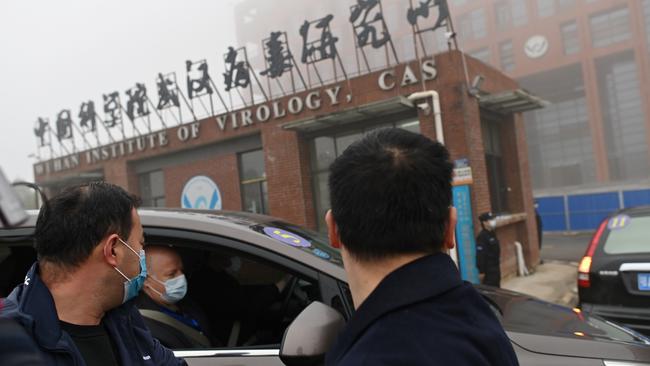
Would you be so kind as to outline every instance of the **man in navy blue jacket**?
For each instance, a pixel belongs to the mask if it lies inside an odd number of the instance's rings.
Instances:
[[[332,245],[341,249],[356,312],[326,357],[326,365],[362,366],[401,365],[507,366],[519,364],[509,340],[492,310],[470,284],[462,281],[455,265],[446,252],[455,246],[456,211],[452,206],[451,184],[452,168],[447,150],[440,144],[418,134],[398,129],[385,129],[370,134],[347,148],[331,167],[329,182],[331,209],[326,216],[329,237]]]
[[[46,365],[185,365],[184,361],[174,357],[173,352],[163,346],[151,336],[134,304],[134,299],[141,289],[146,277],[143,230],[136,209],[138,200],[116,185],[98,182],[69,188],[47,202],[39,213],[35,230],[35,244],[38,260],[27,273],[24,283],[15,288],[5,300],[1,317],[13,319],[24,327],[42,353]]]

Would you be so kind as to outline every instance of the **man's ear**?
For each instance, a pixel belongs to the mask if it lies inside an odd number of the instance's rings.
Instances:
[[[332,214],[331,210],[328,210],[325,216],[325,220],[327,225],[330,244],[333,247],[339,249],[341,248],[341,244],[336,223]]]
[[[445,249],[449,250],[453,249],[456,245],[456,237],[455,231],[457,223],[457,212],[455,207],[450,207],[449,212],[449,219],[447,225],[445,229],[444,248]]]
[[[119,238],[117,234],[111,234],[106,237],[99,245],[101,248],[103,257],[106,262],[110,265],[114,267],[118,266],[117,256],[115,251],[115,247],[119,244]]]

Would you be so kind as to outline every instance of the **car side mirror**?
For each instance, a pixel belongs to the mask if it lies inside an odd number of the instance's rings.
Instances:
[[[320,302],[312,302],[294,319],[285,332],[280,351],[280,358],[285,365],[290,366],[320,365],[324,363],[325,355],[332,345],[341,330],[345,324],[345,320],[339,312],[332,308]]]

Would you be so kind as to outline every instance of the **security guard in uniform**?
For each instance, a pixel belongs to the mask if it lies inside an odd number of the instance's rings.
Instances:
[[[495,229],[496,225],[496,217],[490,212],[480,214],[478,218],[481,224],[482,228],[476,239],[477,261],[477,267],[480,274],[485,274],[482,283],[491,286],[500,287],[501,272],[500,269],[500,243],[496,235]]]

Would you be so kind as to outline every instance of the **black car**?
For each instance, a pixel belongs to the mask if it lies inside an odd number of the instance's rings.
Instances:
[[[579,266],[578,281],[579,306],[585,311],[617,322],[645,334],[650,334],[650,207],[638,207],[619,211],[606,218],[599,226],[592,238]]]

